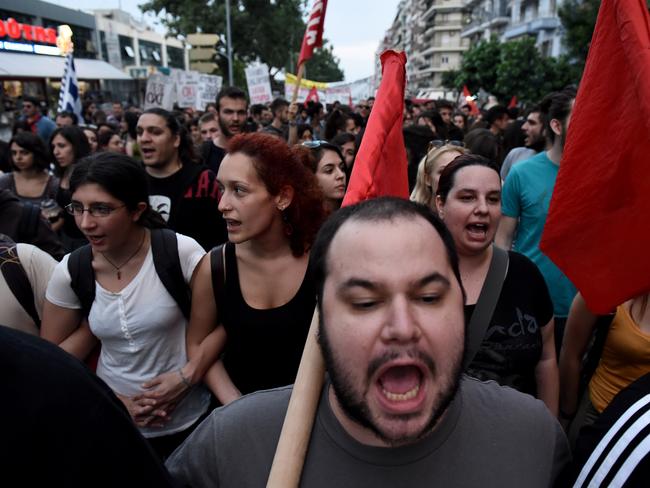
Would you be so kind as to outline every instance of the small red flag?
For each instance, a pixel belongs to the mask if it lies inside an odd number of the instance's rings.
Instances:
[[[343,206],[382,196],[393,196],[408,198],[407,156],[402,131],[404,105],[405,73],[406,57],[404,53],[388,50],[381,55],[382,71],[382,79],[353,168],[349,185],[342,204]]]
[[[322,46],[322,42],[324,26],[324,22],[327,5],[327,0],[315,0],[308,21],[302,44],[298,62],[298,67],[303,63],[312,57],[314,48]]]
[[[650,290],[650,258],[648,254],[650,239],[650,166],[647,161],[650,150],[650,88],[647,83],[650,78],[650,18],[645,0],[603,0],[600,9],[584,73],[571,118],[568,137],[549,210],[549,214],[540,247],[564,272],[582,293],[590,309],[596,313],[607,313],[625,301]],[[617,116],[603,118],[603,106],[616,107]]]
[[[308,104],[308,102],[312,101],[315,102],[319,102],[319,97],[318,92],[316,86],[313,86],[310,90],[306,98],[304,103],[304,107],[306,108]]]
[[[517,105],[518,101],[516,96],[513,96],[510,101],[507,108],[515,108]]]
[[[479,114],[479,110],[477,105],[472,96],[471,93],[466,85],[464,85],[463,88],[463,95],[465,98],[466,103],[469,105],[470,109],[470,113],[475,116]]]

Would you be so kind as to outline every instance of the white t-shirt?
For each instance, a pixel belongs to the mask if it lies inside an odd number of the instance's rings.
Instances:
[[[187,322],[176,302],[163,285],[156,272],[150,247],[141,268],[131,282],[118,293],[109,292],[96,282],[95,299],[89,312],[89,325],[92,332],[101,342],[101,351],[96,373],[117,393],[126,396],[133,396],[143,391],[141,384],[165,372],[176,371],[187,363],[186,337]],[[140,428],[144,437],[157,437],[182,431],[195,422],[207,409],[209,402],[209,393],[202,387],[194,387],[190,393],[180,402],[174,411],[171,419],[163,428]],[[63,308],[80,309],[82,304],[70,286],[71,280],[67,265],[69,254],[56,266],[45,295],[48,301]],[[195,240],[177,233],[178,249],[181,267],[186,283],[190,282],[194,270],[205,252]]]
[[[24,270],[32,289],[34,297],[34,304],[39,317],[42,317],[42,309],[47,286],[51,275],[57,264],[56,260],[40,249],[30,244],[19,243],[15,246],[18,258]],[[3,276],[0,272],[0,324],[39,336],[39,331],[34,321],[14,296]]]

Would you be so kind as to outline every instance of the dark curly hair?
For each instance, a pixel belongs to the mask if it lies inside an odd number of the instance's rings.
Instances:
[[[87,137],[83,131],[79,126],[66,126],[55,129],[51,135],[49,142],[52,160],[54,161],[55,169],[55,174],[59,177],[63,175],[64,171],[53,156],[53,141],[55,137],[59,135],[68,141],[72,145],[74,154],[74,163],[87,156],[92,152]]]
[[[43,140],[37,135],[30,132],[19,132],[10,141],[9,146],[14,143],[18,146],[32,153],[33,155],[33,163],[34,167],[41,171],[49,168],[50,156],[47,146]],[[10,155],[11,165],[14,171],[20,171],[15,165]]]
[[[322,194],[314,174],[305,167],[295,149],[289,148],[286,143],[274,136],[261,133],[248,133],[234,136],[231,140],[227,149],[230,154],[241,153],[251,158],[258,175],[271,195],[278,195],[283,187],[288,186],[293,187],[294,193],[292,202],[284,211],[284,218],[292,229],[289,235],[290,245],[293,255],[297,257],[301,256],[311,248],[317,232],[325,218]]]

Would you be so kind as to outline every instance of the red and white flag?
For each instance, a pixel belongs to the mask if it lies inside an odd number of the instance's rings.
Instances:
[[[305,100],[304,105],[306,108],[310,101],[317,103],[319,102],[319,98],[318,91],[315,85],[310,90]]]
[[[650,17],[645,0],[602,0],[585,69],[571,118],[567,139],[540,247],[545,254],[565,273],[581,292],[590,310],[595,313],[607,313],[626,300],[650,291],[650,258],[648,254],[650,239],[650,168],[648,157],[650,153],[650,48]],[[614,107],[617,115],[603,118],[604,106]]]
[[[471,93],[466,85],[464,85],[463,88],[463,94],[466,104],[469,105],[470,109],[470,113],[475,116],[479,114],[479,110],[477,105],[472,96]]]
[[[323,46],[322,45],[325,15],[327,6],[327,0],[315,0],[308,20],[306,29],[302,44],[298,62],[298,67],[311,58],[313,54],[314,48]]]

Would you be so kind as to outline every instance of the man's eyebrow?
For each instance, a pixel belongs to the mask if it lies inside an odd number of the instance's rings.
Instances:
[[[350,278],[342,283],[339,287],[339,292],[351,288],[358,287],[373,291],[377,290],[380,286],[378,284],[369,280],[358,278]]]
[[[343,291],[350,288],[359,287],[371,291],[377,291],[383,287],[379,284],[370,280],[358,278],[350,278],[342,283],[339,287],[339,291]],[[416,281],[415,283],[417,287],[423,287],[433,283],[438,283],[448,289],[451,285],[450,280],[438,272],[434,272]]]
[[[445,288],[449,288],[451,285],[450,280],[438,272],[434,272],[417,281],[417,286],[422,287],[432,284],[437,283],[441,285]]]

